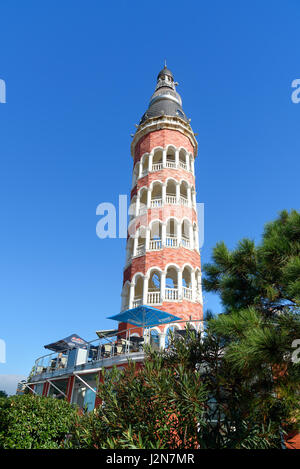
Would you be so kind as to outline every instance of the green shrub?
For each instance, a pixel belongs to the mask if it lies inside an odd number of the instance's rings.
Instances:
[[[24,395],[20,396],[15,396],[5,399],[0,399],[0,449],[52,449],[64,447],[64,443],[68,434],[73,431],[74,426],[77,415],[77,410],[64,400],[60,400],[49,397],[48,398],[30,395]]]

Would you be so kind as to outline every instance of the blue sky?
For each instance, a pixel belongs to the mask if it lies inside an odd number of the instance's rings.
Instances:
[[[1,4],[1,31],[0,78],[5,80],[7,87],[7,104],[0,104],[0,185],[1,222],[0,241],[0,305],[1,317],[0,338],[7,342],[7,362],[0,365],[0,375],[27,375],[35,358],[43,353],[43,345],[74,332],[89,340],[95,338],[95,330],[113,325],[106,317],[119,312],[126,240],[100,240],[96,235],[96,206],[103,201],[117,203],[119,194],[129,194],[132,168],[130,153],[131,134],[146,108],[165,58],[179,83],[178,90],[183,99],[183,107],[198,135],[199,153],[196,164],[197,202],[205,202],[205,242],[202,252],[202,262],[208,262],[216,241],[223,240],[232,248],[240,238],[247,236],[259,241],[264,223],[275,218],[280,209],[299,208],[299,136],[300,106],[291,102],[291,82],[300,76],[299,44],[300,5],[298,1],[180,1],[124,2],[35,1],[19,2],[12,0]],[[205,294],[205,305],[218,313],[221,309],[217,298]]]

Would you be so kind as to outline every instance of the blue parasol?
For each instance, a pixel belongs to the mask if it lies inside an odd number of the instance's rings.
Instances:
[[[121,322],[132,324],[143,328],[150,327],[157,325],[164,324],[180,320],[182,319],[169,313],[165,312],[153,307],[145,305],[142,305],[137,307],[127,310],[116,315],[110,317],[107,319],[112,319]]]

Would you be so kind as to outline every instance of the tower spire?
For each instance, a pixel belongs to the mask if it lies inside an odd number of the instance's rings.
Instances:
[[[152,96],[147,110],[141,119],[140,123],[142,123],[149,118],[155,117],[163,115],[178,117],[188,122],[188,120],[182,109],[182,101],[180,96],[177,92],[173,74],[167,67],[167,63],[165,58],[164,68],[159,73],[157,77],[157,82],[154,94]]]

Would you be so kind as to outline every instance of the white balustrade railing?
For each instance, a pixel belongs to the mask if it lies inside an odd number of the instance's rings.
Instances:
[[[182,287],[183,293],[183,298],[188,300],[192,300],[192,289],[187,287]]]
[[[184,237],[182,237],[181,242],[183,247],[190,248],[190,240],[188,238]]]
[[[143,169],[140,174],[140,178],[146,176],[149,172],[149,170],[153,172],[161,170],[165,167],[165,168],[174,169],[180,168],[192,173],[193,175],[193,169],[191,164],[188,166],[185,162],[181,161],[179,161],[177,165],[175,161],[170,160],[166,160],[165,164],[164,166],[162,162],[158,163],[153,163],[151,168],[149,169]]]
[[[162,198],[155,198],[157,199],[152,199],[151,202],[151,208],[158,208],[162,206]]]
[[[152,171],[156,171],[161,170],[163,166],[162,167],[162,163],[154,163],[156,164],[152,164]]]
[[[180,204],[185,205],[183,206],[188,206],[188,199],[182,196],[180,196]]]
[[[147,303],[150,304],[160,304],[161,302],[161,300],[160,291],[156,291],[154,292],[148,292],[147,299]]]
[[[178,289],[176,288],[166,288],[165,291],[165,299],[169,301],[178,300]]]
[[[177,200],[175,195],[166,195],[166,203],[169,204],[176,204]]]
[[[178,246],[178,241],[177,237],[169,236],[167,236],[166,239],[166,247],[177,248]]]
[[[158,240],[150,240],[149,245],[149,250],[158,250],[162,248],[162,244],[161,239],[156,239]]]

